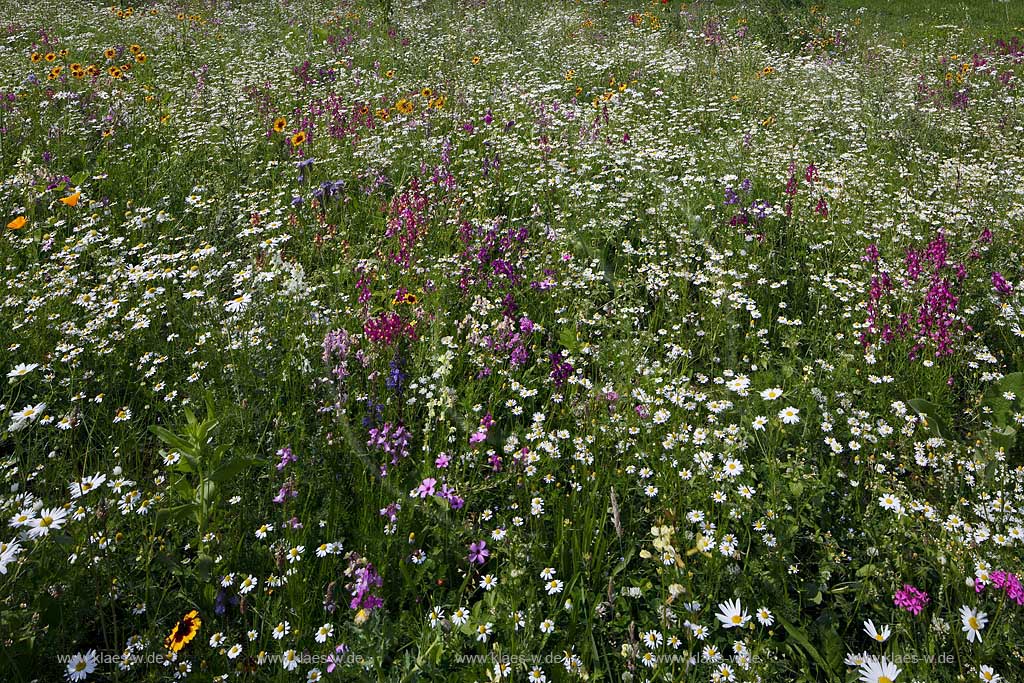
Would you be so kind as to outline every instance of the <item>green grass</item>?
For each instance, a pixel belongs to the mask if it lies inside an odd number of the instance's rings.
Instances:
[[[974,681],[990,668],[1010,682],[1020,668],[1021,606],[997,584],[1021,573],[1024,361],[1020,58],[997,45],[1022,33],[1024,7],[1001,2],[639,3],[393,3],[302,3],[146,5],[126,16],[91,5],[71,13],[28,2],[5,20],[0,51],[0,220],[0,359],[0,514],[0,681],[66,679],[70,657],[96,650],[98,667],[85,680],[611,680],[853,681],[873,674],[858,654],[897,663],[899,680]],[[893,604],[906,583],[930,596],[919,615]],[[987,613],[981,641],[967,638],[961,609]],[[189,643],[166,641],[194,610],[203,623]],[[727,628],[716,615],[741,602],[740,628]],[[892,632],[882,643],[865,634],[866,621]],[[99,73],[76,78],[72,62]]]

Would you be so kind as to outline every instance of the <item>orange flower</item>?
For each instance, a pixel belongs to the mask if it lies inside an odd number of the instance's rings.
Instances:
[[[7,224],[7,228],[11,230],[18,230],[22,228],[27,224],[27,220],[23,214],[14,219]]]
[[[301,145],[305,142],[307,138],[307,134],[303,131],[299,131],[291,136],[290,140],[292,145],[297,147]]]
[[[82,192],[78,191],[73,194],[60,200],[61,202],[70,207],[76,207]]]
[[[176,623],[171,632],[164,642],[165,647],[174,652],[178,652],[193,639],[201,626],[202,622],[196,610],[192,610]]]

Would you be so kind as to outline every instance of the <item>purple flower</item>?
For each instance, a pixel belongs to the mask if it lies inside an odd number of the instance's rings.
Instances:
[[[401,510],[401,504],[397,502],[389,503],[385,508],[383,508],[379,511],[380,515],[388,517],[389,521],[393,523],[396,521],[398,512]]]
[[[342,655],[348,651],[347,645],[343,644],[339,644],[335,649],[334,654],[329,655],[327,659],[328,662],[327,667],[327,672],[332,673],[337,666],[343,662],[341,655]]]
[[[371,591],[382,586],[382,578],[371,563],[367,562],[355,553],[351,553],[349,557],[349,567],[345,574],[355,576],[355,582],[347,585],[351,592],[350,609],[355,610],[364,609],[368,613],[383,605],[383,600],[378,596],[373,595]],[[364,562],[366,566],[361,566]]]
[[[991,277],[992,284],[998,293],[1005,295],[1012,293],[1013,289],[1009,282],[1007,282],[1001,273],[997,271],[993,271]]]
[[[550,375],[553,380],[556,387],[561,388],[574,371],[574,367],[569,363],[564,360],[560,351],[549,355],[549,360],[551,364],[551,370]]]
[[[280,488],[278,494],[273,498],[273,502],[280,504],[284,503],[286,499],[290,497],[293,498],[297,497],[298,493],[294,486],[293,482],[289,480]]]
[[[870,263],[874,263],[878,261],[879,257],[879,251],[875,243],[870,243],[865,249],[865,253],[864,260]]]
[[[450,462],[450,456],[446,453],[441,453],[435,460],[435,466],[439,468],[447,468]]]
[[[280,460],[276,467],[278,471],[283,471],[288,464],[297,461],[297,457],[292,452],[289,445],[278,450],[276,454],[280,457]]]
[[[482,540],[481,541],[470,544],[469,554],[468,558],[471,563],[484,564],[490,553],[486,546],[486,541]]]

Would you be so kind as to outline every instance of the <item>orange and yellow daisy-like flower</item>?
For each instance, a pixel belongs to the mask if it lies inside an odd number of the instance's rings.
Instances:
[[[306,142],[307,138],[307,134],[303,131],[299,131],[291,136],[290,141],[293,146],[299,146]]]
[[[165,647],[173,652],[178,652],[194,638],[202,624],[202,622],[196,610],[192,610],[176,623],[171,632],[164,642]]]
[[[273,130],[278,133],[283,133],[287,126],[287,121],[285,117],[276,117],[273,123]]]
[[[414,106],[412,102],[408,99],[402,98],[396,103],[395,107],[398,112],[405,115],[412,114],[414,110]]]
[[[104,50],[104,57],[109,60],[116,58],[117,53],[115,48],[108,48]]]
[[[70,207],[76,207],[81,195],[81,191],[76,191],[75,193],[67,197],[61,199],[60,201],[64,204]]]
[[[18,230],[22,228],[26,225],[27,221],[26,217],[23,215],[17,217],[8,223],[6,227],[11,230]]]

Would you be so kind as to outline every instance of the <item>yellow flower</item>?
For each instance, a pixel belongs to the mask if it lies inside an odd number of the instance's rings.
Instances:
[[[22,215],[17,217],[11,221],[7,224],[7,228],[11,230],[18,230],[24,227],[27,222],[26,216]]]
[[[274,121],[273,126],[273,130],[278,133],[280,133],[284,131],[287,125],[287,121],[285,117],[277,117]]]
[[[106,59],[111,60],[115,58],[117,53],[113,47],[105,49],[103,54]]]
[[[64,204],[70,207],[76,207],[81,195],[81,191],[78,191],[73,194],[60,200]]]
[[[303,131],[299,131],[290,137],[290,141],[293,146],[299,146],[303,144],[307,139],[307,134]]]
[[[196,610],[192,610],[176,623],[171,632],[164,641],[165,647],[174,652],[178,652],[193,639],[201,626],[202,622]]]
[[[423,98],[430,99],[433,94],[432,89],[428,87],[421,88],[420,94]]]
[[[403,98],[397,101],[395,106],[398,112],[405,115],[412,114],[414,110],[414,106],[412,102],[407,99]]]
[[[481,63],[482,59],[479,55],[474,55],[471,60],[471,61],[473,65],[477,65]]]

